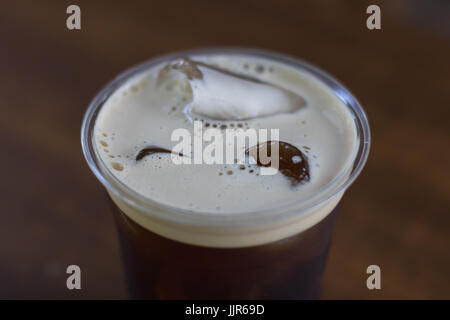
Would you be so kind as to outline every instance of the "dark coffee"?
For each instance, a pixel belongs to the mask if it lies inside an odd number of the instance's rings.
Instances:
[[[321,278],[325,265],[332,234],[333,225],[338,209],[336,208],[323,220],[309,229],[297,235],[267,244],[241,248],[214,248],[191,245],[171,240],[156,234],[142,227],[129,218],[111,201],[114,214],[118,229],[127,278],[132,298],[142,299],[318,299]]]

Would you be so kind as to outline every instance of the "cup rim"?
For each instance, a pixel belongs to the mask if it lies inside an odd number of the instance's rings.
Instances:
[[[371,142],[369,125],[367,117],[361,105],[348,89],[333,77],[319,68],[301,59],[264,49],[241,47],[208,47],[181,51],[155,57],[127,69],[118,75],[99,91],[89,104],[84,116],[81,129],[81,143],[84,156],[92,172],[108,191],[123,200],[126,204],[147,215],[164,221],[201,226],[211,226],[220,227],[256,225],[286,220],[290,218],[304,216],[327,203],[336,196],[343,193],[355,180],[359,175],[367,160]],[[260,210],[222,214],[215,212],[200,212],[180,208],[162,203],[144,196],[122,183],[103,163],[94,142],[94,129],[97,116],[103,105],[114,92],[130,78],[160,63],[182,57],[202,54],[224,54],[249,55],[261,58],[267,58],[299,68],[311,74],[317,79],[326,85],[344,104],[350,111],[354,119],[359,143],[354,159],[350,161],[344,172],[350,171],[348,177],[338,186],[332,190],[330,189],[336,181],[344,177],[338,176],[321,189],[314,195],[305,200],[291,202],[275,207]]]

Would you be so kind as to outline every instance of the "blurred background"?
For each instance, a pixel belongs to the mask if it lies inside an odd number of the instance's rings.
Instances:
[[[88,104],[101,87],[126,68],[155,56],[177,50],[216,45],[233,45],[266,48],[301,58],[326,70],[345,84],[358,98],[368,114],[373,136],[372,148],[367,165],[359,179],[347,192],[337,224],[323,285],[323,299],[450,299],[450,81],[450,1],[245,1],[80,1],[21,1],[3,0],[0,4],[0,170],[0,298],[128,298],[116,232],[103,188],[88,168],[82,155],[80,143],[80,129],[82,117]],[[82,290],[66,290],[66,266],[78,264],[82,271]],[[372,264],[381,266],[382,290],[369,291],[366,286],[366,267]],[[81,7],[81,30],[71,31],[66,28],[66,9],[72,3]],[[366,9],[371,3],[381,7],[381,30],[368,30]]]

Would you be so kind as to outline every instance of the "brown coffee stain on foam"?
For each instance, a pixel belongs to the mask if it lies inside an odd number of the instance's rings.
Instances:
[[[265,155],[269,158],[272,154],[272,146],[278,145],[277,147],[279,154],[278,170],[290,180],[292,187],[310,181],[309,164],[307,157],[298,149],[294,146],[288,143],[280,141],[268,141],[247,149],[246,154],[256,160],[258,166],[270,167],[272,163],[263,163],[260,158]],[[295,157],[300,161],[293,161]],[[310,153],[307,149],[305,153]],[[304,148],[308,148],[307,146],[303,146]]]
[[[109,146],[108,145],[108,143],[102,140],[100,140],[100,144],[105,147]]]
[[[180,157],[184,157],[182,153],[175,153],[170,150],[158,147],[153,146],[149,146],[139,151],[139,152],[136,156],[135,160],[137,161],[141,160],[148,155],[156,154],[157,153],[161,153],[176,154],[180,156]]]
[[[113,168],[114,169],[118,171],[122,171],[123,169],[123,165],[117,162],[111,162],[111,164]]]
[[[109,136],[105,133],[103,133],[103,136],[105,137]]]

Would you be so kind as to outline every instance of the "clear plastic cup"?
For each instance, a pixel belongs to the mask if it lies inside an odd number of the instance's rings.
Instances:
[[[90,104],[83,120],[81,138],[83,151],[88,165],[107,191],[118,229],[126,273],[132,297],[154,299],[309,299],[319,297],[320,284],[332,236],[334,222],[340,201],[344,193],[360,173],[367,159],[370,143],[370,133],[368,121],[362,107],[348,90],[327,73],[301,60],[269,51],[240,48],[210,48],[175,53],[152,59],[127,70],[121,74],[100,91]],[[162,62],[191,55],[210,53],[243,54],[272,59],[307,71],[332,90],[337,97],[347,106],[354,120],[357,133],[358,148],[353,160],[345,171],[307,200],[281,205],[275,209],[224,215],[187,211],[144,197],[122,183],[113,175],[102,161],[96,148],[93,134],[96,118],[104,102],[124,83],[131,77]]]

